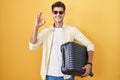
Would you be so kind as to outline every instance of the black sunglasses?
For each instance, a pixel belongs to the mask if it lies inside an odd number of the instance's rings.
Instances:
[[[54,14],[58,14],[59,13],[61,15],[65,12],[63,11],[53,11]]]

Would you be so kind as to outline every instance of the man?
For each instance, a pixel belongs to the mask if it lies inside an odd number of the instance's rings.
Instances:
[[[41,72],[41,76],[43,80],[74,80],[74,77],[69,75],[64,75],[61,71],[62,59],[62,55],[60,51],[60,46],[65,43],[67,42],[71,42],[75,40],[78,40],[81,44],[86,46],[88,51],[88,60],[89,64],[87,64],[82,68],[87,70],[86,71],[82,76],[88,76],[92,67],[90,64],[92,64],[93,53],[94,51],[94,47],[92,43],[77,29],[68,25],[64,24],[63,20],[65,15],[65,10],[66,8],[63,2],[58,1],[51,6],[52,10],[52,15],[54,20],[54,24],[51,26],[47,28],[42,30],[38,36],[38,29],[42,27],[45,23],[45,20],[42,18],[41,17],[42,13],[40,12],[37,16],[35,24],[33,31],[33,32],[30,39],[29,46],[30,50],[34,50],[38,48],[42,43],[43,47],[43,54],[42,59]]]

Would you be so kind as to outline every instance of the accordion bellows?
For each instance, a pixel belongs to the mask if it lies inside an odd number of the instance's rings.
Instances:
[[[78,44],[74,42],[68,42],[66,43],[62,45],[61,44],[62,59],[62,63],[61,70],[63,74],[73,75],[80,76],[85,73],[85,72],[86,71],[81,68],[84,67],[86,64],[88,60],[88,56],[87,49],[86,47]],[[93,76],[92,69],[89,75],[92,76]]]

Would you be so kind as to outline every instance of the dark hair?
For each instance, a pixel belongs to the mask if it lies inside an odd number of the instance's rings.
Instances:
[[[53,5],[52,3],[51,9],[52,7],[52,12],[54,8],[57,7],[62,7],[65,12],[65,10],[66,8],[63,2],[59,1],[55,2]]]

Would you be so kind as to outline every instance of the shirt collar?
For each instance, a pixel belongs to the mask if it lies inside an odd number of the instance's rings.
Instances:
[[[52,32],[53,31],[55,30],[54,23],[52,27],[51,25]],[[65,24],[63,22],[62,29],[62,31],[65,27]]]

